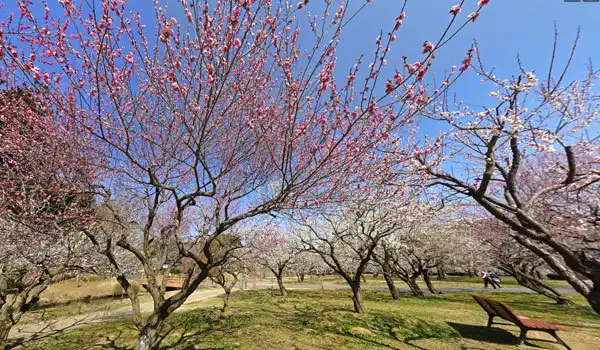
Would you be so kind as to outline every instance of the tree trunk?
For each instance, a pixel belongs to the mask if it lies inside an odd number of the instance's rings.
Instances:
[[[354,282],[355,283],[351,283],[351,287],[353,294],[352,298],[353,302],[354,310],[357,313],[364,313],[365,309],[362,302],[362,298],[360,284],[360,278],[359,280]]]
[[[383,274],[385,280],[392,297],[394,300],[398,300],[400,297],[398,290],[395,285],[392,275],[388,272],[384,271]]]
[[[20,320],[23,314],[35,306],[39,300],[39,295],[47,288],[50,283],[51,279],[47,279],[36,285],[30,285],[17,293],[10,296],[4,294],[0,300],[0,350],[4,349],[7,345],[9,332]]]
[[[578,292],[582,295],[587,298],[591,291],[590,286],[586,283],[576,274],[574,270],[560,262],[553,254],[539,247],[523,236],[515,235],[512,237],[520,244],[527,248],[546,262],[553,270],[557,275],[563,278]],[[595,284],[599,286],[600,280],[600,273],[599,275],[599,281]]]
[[[512,274],[515,278],[518,284],[522,286],[532,290],[539,294],[547,297],[553,300],[558,304],[564,305],[571,304],[570,300],[565,298],[552,287],[537,277],[527,273],[515,266],[507,266],[505,265],[501,268],[506,272]]]
[[[304,282],[305,278],[305,274],[301,272],[297,272],[297,281],[300,283]]]
[[[0,321],[0,350],[3,349],[7,346],[9,333],[13,325],[10,321],[8,322]]]
[[[147,323],[139,332],[138,339],[138,343],[137,350],[151,350],[155,349],[159,331],[160,329],[160,324],[154,323]]]
[[[223,298],[223,306],[221,310],[221,317],[223,317],[227,316],[229,309],[229,299],[231,291],[231,289],[227,290],[226,289]]]
[[[283,273],[281,273],[276,276],[279,289],[281,297],[282,296],[287,296],[287,292],[283,282]]]
[[[428,289],[432,294],[442,294],[441,292],[436,289],[435,288],[432,283],[430,277],[430,273],[429,269],[423,269],[422,275]]]
[[[436,266],[437,274],[437,280],[446,280],[447,278],[447,276],[444,268],[443,265],[439,264],[441,265]]]
[[[600,284],[594,282],[594,286],[592,290],[586,297],[587,300],[595,311],[596,313],[600,315]]]
[[[596,266],[592,274],[592,288],[590,292],[586,297],[587,300],[598,315],[600,315],[600,266]]]
[[[473,278],[474,276],[473,271],[471,269],[467,269],[467,271],[469,278]]]
[[[417,280],[418,275],[416,276],[411,276],[407,278],[402,278],[400,275],[399,278],[404,282],[405,282],[411,291],[412,295],[420,297],[425,295],[424,294],[420,287],[417,283],[416,278]]]

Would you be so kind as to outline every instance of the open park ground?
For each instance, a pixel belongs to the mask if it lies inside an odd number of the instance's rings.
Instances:
[[[504,291],[484,290],[478,278],[454,277],[434,282],[445,294],[417,298],[403,292],[400,300],[392,300],[385,289],[383,280],[369,277],[364,287],[366,314],[352,313],[351,292],[344,287],[343,281],[332,277],[315,279],[308,279],[303,283],[288,281],[289,293],[287,297],[278,296],[276,290],[271,290],[271,280],[252,280],[248,283],[251,290],[234,291],[230,303],[231,311],[228,317],[221,319],[219,308],[221,304],[220,290],[209,286],[196,292],[196,296],[170,319],[162,344],[165,349],[491,349],[517,349],[519,328],[508,325],[495,325],[491,328],[486,327],[487,316],[469,294],[478,294],[507,303],[519,314],[542,319],[559,325],[568,330],[559,334],[574,349],[597,349],[600,342],[600,320],[579,295],[567,294],[575,304],[567,306],[556,305],[551,301],[517,286],[511,278],[504,278]],[[98,298],[88,302],[79,301],[40,308],[30,315],[23,327],[34,325],[44,318],[46,326],[54,320],[80,320],[74,324],[63,323],[61,328],[48,326],[36,335],[39,339],[29,340],[33,334],[20,333],[19,338],[26,341],[19,347],[30,349],[128,349],[134,348],[137,334],[128,313],[128,300]],[[46,294],[47,298],[71,297],[76,298],[93,291],[100,297],[101,291],[110,292],[114,289],[110,280],[92,280],[88,281],[68,281],[55,286]],[[551,337],[544,333],[530,332],[529,341],[525,348],[561,349],[561,345],[550,343]],[[549,281],[562,290],[569,291],[563,281]]]

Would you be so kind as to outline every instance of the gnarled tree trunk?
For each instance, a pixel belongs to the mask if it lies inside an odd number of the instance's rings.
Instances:
[[[276,278],[277,280],[279,291],[281,296],[287,296],[287,291],[284,285],[283,278],[283,274],[281,273],[282,274],[277,274]]]
[[[540,257],[560,276],[566,279],[569,284],[578,292],[585,297],[588,302],[595,312],[600,315],[600,261],[592,259],[579,259],[586,263],[586,267],[591,267],[585,275],[590,276],[592,282],[592,286],[581,280],[576,272],[580,272],[581,268],[577,262],[577,258],[569,255],[569,259],[565,259],[566,266],[548,251],[539,247],[530,240],[520,235],[514,235],[515,240],[533,252]],[[556,245],[560,246],[560,244],[551,241]]]
[[[437,279],[440,280],[446,280],[447,278],[446,272],[444,267],[442,264],[438,264],[436,267],[437,273]]]
[[[411,291],[412,295],[420,297],[425,295],[424,294],[417,282],[418,274],[414,274],[410,276],[405,277],[399,274],[398,273],[398,277],[404,282],[405,282]]]
[[[595,282],[591,292],[586,296],[586,298],[594,310],[600,315],[600,281],[596,282]]]
[[[223,306],[221,310],[221,315],[222,317],[227,315],[229,310],[229,300],[231,292],[231,289],[227,290],[226,288],[223,298]]]
[[[394,300],[396,300],[400,299],[400,295],[398,290],[395,285],[392,274],[388,271],[383,271],[383,275],[391,295]]]
[[[39,300],[39,295],[49,286],[51,279],[39,280],[38,284],[31,285],[20,290],[14,294],[8,294],[6,290],[1,290],[0,301],[0,350],[5,348],[8,342],[8,337],[11,330],[20,320],[23,314],[36,305]]]
[[[442,292],[437,290],[433,285],[430,278],[430,272],[428,268],[424,268],[422,272],[422,275],[428,289],[432,294],[442,294]]]
[[[535,270],[528,273],[518,266],[510,264],[503,264],[500,268],[504,271],[514,276],[518,284],[524,287],[532,290],[539,294],[547,297],[553,300],[558,304],[564,305],[567,304],[571,304],[570,300],[564,297],[552,287],[536,276],[535,275]]]
[[[353,294],[352,299],[355,313],[363,313],[365,312],[365,308],[364,308],[362,299],[360,283],[360,279],[350,284]]]
[[[274,274],[277,281],[278,286],[279,290],[281,296],[287,296],[287,291],[284,284],[283,277],[284,271],[287,263],[282,265],[278,265],[277,269],[271,268],[273,267],[268,267],[269,270]]]
[[[0,320],[0,349],[4,349],[6,346],[8,342],[8,337],[9,333],[13,326],[12,322],[9,321],[4,319],[3,315]]]
[[[140,350],[155,350],[158,338],[159,332],[162,326],[162,321],[157,319],[150,321],[139,331],[137,349]],[[164,316],[163,320],[166,318]]]

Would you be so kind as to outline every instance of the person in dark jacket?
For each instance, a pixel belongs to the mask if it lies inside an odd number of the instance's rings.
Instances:
[[[502,288],[501,284],[500,283],[501,281],[498,274],[494,272],[495,273],[490,273],[489,276],[491,282],[495,289],[495,286],[499,287],[497,288]]]
[[[481,276],[484,282],[484,287],[487,288],[490,283],[495,290],[496,288],[496,286],[491,279],[490,275],[490,271],[485,271],[485,270],[480,272],[480,276]]]

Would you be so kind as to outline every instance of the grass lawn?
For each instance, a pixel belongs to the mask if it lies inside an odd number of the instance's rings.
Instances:
[[[479,288],[483,287],[483,281],[480,277],[458,276],[449,276],[443,280],[438,280],[433,275],[432,280],[435,287],[444,288]],[[289,285],[304,284],[344,285],[347,283],[338,277],[332,276],[325,276],[323,277],[307,277],[304,282],[300,283],[291,279],[285,283]],[[362,283],[366,286],[373,285],[378,285],[385,286],[385,282],[382,276],[375,277],[367,276],[366,279],[367,283]],[[503,276],[501,284],[506,287],[519,287],[519,285],[514,278],[509,276]],[[555,280],[545,279],[545,282],[554,287],[567,287],[569,286],[567,282],[562,280]],[[417,283],[426,291],[426,285],[420,278]],[[405,285],[402,281],[396,280],[397,287],[404,287]],[[263,280],[268,282],[269,280]]]
[[[489,329],[485,327],[487,316],[468,294],[457,293],[416,298],[405,295],[398,301],[392,301],[384,291],[364,291],[367,314],[359,315],[351,312],[350,291],[290,291],[287,298],[278,297],[272,290],[236,291],[231,298],[232,316],[220,321],[217,307],[220,303],[219,297],[197,302],[197,309],[174,314],[169,322],[170,331],[162,344],[182,349],[411,349],[516,349],[518,329],[509,325]],[[552,304],[542,297],[526,294],[494,293],[491,297],[505,302],[522,315],[541,318],[564,326],[568,331],[560,334],[575,349],[598,349],[600,342],[600,320],[580,297],[573,298],[577,305],[565,307]],[[130,320],[124,319],[69,330],[62,334],[26,344],[29,349],[77,349],[100,348],[129,349],[135,344],[135,330]],[[549,349],[562,349],[558,345],[532,340],[534,346]],[[529,338],[552,339],[544,333],[530,332]]]

